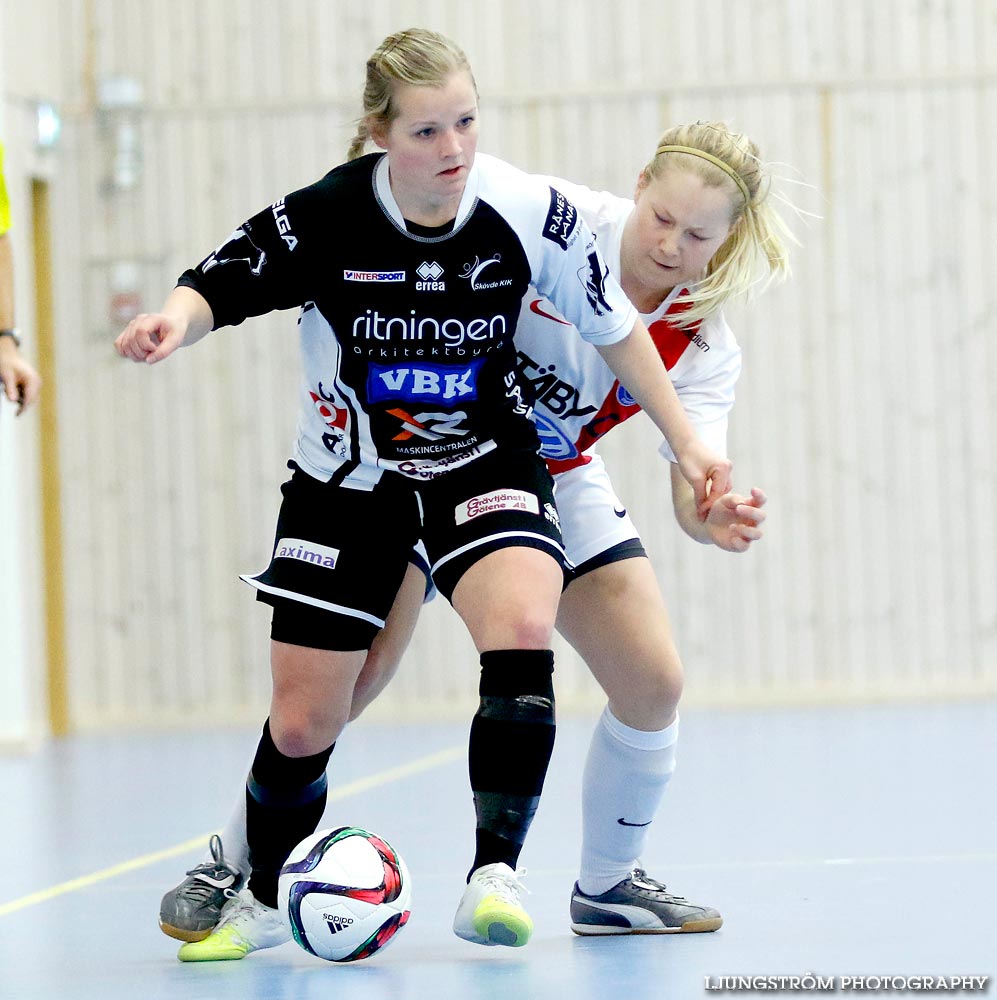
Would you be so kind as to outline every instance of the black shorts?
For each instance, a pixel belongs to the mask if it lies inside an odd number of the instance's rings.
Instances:
[[[367,649],[384,623],[420,537],[424,542],[436,587],[449,599],[462,574],[484,555],[506,546],[540,547],[564,566],[559,521],[554,504],[552,480],[543,461],[535,453],[498,450],[426,483],[415,483],[394,473],[386,474],[371,492],[323,483],[294,467],[292,478],[282,486],[283,497],[270,565],[261,573],[241,578],[258,590],[257,598],[275,607],[271,637],[292,644],[339,650]]]
[[[270,564],[262,573],[241,578],[258,589],[258,599],[275,607],[275,639],[296,644],[342,650],[369,648],[375,634],[383,627],[420,534],[419,505],[412,488],[394,477],[385,477],[370,492],[331,485],[306,474],[292,464],[293,476],[280,487],[283,495]],[[284,601],[315,608],[315,615],[304,615],[301,607],[284,608]],[[296,641],[302,623],[314,622],[316,627]],[[316,636],[327,633],[326,642],[316,642]],[[277,610],[288,613],[282,619]]]
[[[565,563],[559,520],[553,496],[553,482],[544,462],[536,453],[495,451],[418,487],[423,512],[422,538],[428,555],[433,580],[440,592],[450,600],[457,583],[470,566],[491,552],[510,546],[532,547],[546,551],[563,567]]]

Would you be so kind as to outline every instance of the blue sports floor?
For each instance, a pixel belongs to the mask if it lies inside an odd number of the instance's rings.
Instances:
[[[237,962],[187,965],[175,961],[176,944],[156,927],[159,898],[200,856],[206,834],[223,820],[257,735],[249,730],[79,737],[56,742],[34,756],[1,756],[0,997],[4,1000],[205,1000],[217,998],[312,1000],[413,998],[498,1000],[708,997],[706,977],[765,975],[994,975],[997,971],[997,703],[793,710],[684,712],[679,765],[645,860],[648,870],[682,895],[718,907],[727,922],[717,934],[579,939],[568,929],[567,906],[579,848],[579,775],[593,719],[562,719],[544,798],[523,856],[536,935],[525,949],[485,949],[456,939],[449,928],[472,851],[473,816],[464,758],[467,725],[353,726],[333,755],[327,825],[358,824],[383,834],[403,853],[413,874],[412,920],[388,950],[365,962],[344,966],[323,963],[290,944]]]

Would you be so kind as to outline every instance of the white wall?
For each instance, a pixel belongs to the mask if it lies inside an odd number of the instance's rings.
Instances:
[[[668,597],[689,675],[688,698],[705,704],[997,694],[997,612],[993,513],[997,356],[992,248],[997,238],[997,208],[988,173],[997,156],[997,6],[984,0],[842,0],[833,6],[785,1],[598,0],[389,0],[372,6],[317,0],[275,5],[267,0],[77,0],[65,4],[58,40],[61,84],[70,96],[57,190],[58,299],[67,604],[73,714],[80,727],[258,717],[267,697],[266,614],[235,575],[265,562],[293,427],[296,366],[293,316],[274,316],[225,331],[158,368],[143,371],[120,361],[111,351],[110,276],[117,260],[138,266],[146,309],[155,307],[180,273],[247,215],[340,161],[357,112],[363,62],[386,32],[415,24],[441,28],[462,42],[472,60],[483,99],[482,146],[524,166],[627,192],[665,125],[700,118],[728,118],[816,188],[793,196],[824,219],[804,230],[793,282],[732,316],[747,356],[730,438],[739,483],[766,487],[773,501],[764,545],[744,559],[700,548],[679,535],[668,510],[666,474],[646,425],[621,429],[605,444],[621,494],[637,515]],[[428,609],[402,673],[376,708],[379,712],[465,712],[475,690],[476,660],[451,611],[441,603]],[[95,78],[130,75],[143,83],[144,182],[132,193],[106,193],[106,141],[90,99]],[[571,655],[563,654],[556,674],[561,706],[593,706],[595,686]]]

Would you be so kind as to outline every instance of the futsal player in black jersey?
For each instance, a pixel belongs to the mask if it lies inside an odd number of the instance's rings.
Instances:
[[[209,936],[183,945],[179,958],[192,961],[237,958],[287,939],[275,909],[277,872],[292,847],[314,829],[325,808],[327,762],[350,711],[355,683],[404,577],[415,542],[423,539],[435,581],[467,626],[480,656],[480,704],[469,733],[469,768],[476,809],[476,852],[453,926],[457,935],[480,944],[525,945],[533,925],[521,904],[516,865],[540,794],[554,739],[551,636],[562,582],[563,551],[550,477],[540,457],[529,396],[517,372],[513,335],[522,297],[532,283],[592,342],[663,432],[702,505],[728,491],[730,464],[697,441],[644,326],[604,263],[590,231],[564,196],[491,156],[477,155],[477,94],[466,56],[445,37],[418,28],[388,37],[368,62],[363,122],[348,163],[250,218],[196,268],[186,271],[159,314],[137,316],[115,342],[121,356],[154,364],[217,328],[277,309],[298,307],[303,372],[299,432],[268,568],[247,580],[273,609],[271,640],[273,694],[270,713],[247,782],[246,803],[252,874]],[[356,156],[368,138],[386,152]]]

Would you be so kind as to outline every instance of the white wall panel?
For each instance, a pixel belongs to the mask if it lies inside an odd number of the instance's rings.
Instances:
[[[242,218],[341,161],[358,113],[363,61],[385,33],[418,23],[446,30],[469,50],[482,94],[482,146],[533,170],[556,173],[628,194],[665,126],[694,119],[727,118],[813,187],[787,185],[791,198],[824,218],[801,226],[792,282],[729,316],[746,352],[730,438],[738,483],[770,492],[770,528],[759,549],[741,558],[697,546],[679,533],[670,512],[667,471],[646,420],[619,430],[604,445],[619,491],[638,519],[667,597],[687,668],[689,699],[716,703],[997,693],[997,538],[992,507],[997,439],[997,305],[991,249],[997,239],[997,198],[989,179],[997,154],[997,7],[986,0],[844,0],[831,6],[785,0],[678,2],[571,0],[393,0],[365,6],[330,0],[140,0],[76,0],[62,5],[66,132],[56,186],[61,404],[71,428],[63,442],[67,605],[74,718],[79,726],[256,718],[268,701],[267,614],[236,575],[266,562],[294,424],[298,362],[292,313],[250,321],[146,371],[115,358],[108,299],[114,262],[136,262],[145,308],[155,308],[179,273],[223,239]],[[476,658],[451,609],[438,602],[426,610],[411,653],[375,712],[465,712],[476,691]],[[134,192],[107,192],[107,136],[88,101],[96,80],[121,73],[143,84],[144,181]],[[559,645],[558,692],[564,706],[594,706],[597,689],[575,657]]]

